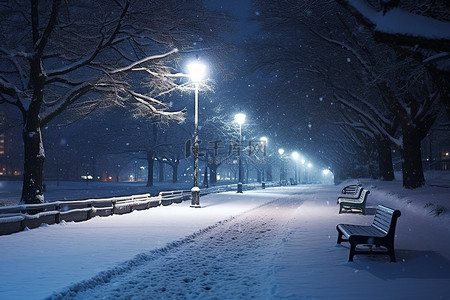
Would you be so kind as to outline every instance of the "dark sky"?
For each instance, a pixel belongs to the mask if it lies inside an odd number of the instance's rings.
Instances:
[[[236,30],[238,36],[243,37],[248,34],[252,33],[256,28],[256,23],[248,21],[248,18],[253,12],[250,11],[250,0],[229,0],[225,1],[221,0],[207,0],[206,3],[207,6],[216,10],[222,10],[229,11],[232,15],[238,19],[238,21],[233,28]]]

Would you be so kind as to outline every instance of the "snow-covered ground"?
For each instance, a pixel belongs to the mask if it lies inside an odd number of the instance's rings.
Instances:
[[[48,297],[59,299],[294,299],[450,299],[450,173],[439,172],[427,174],[427,186],[416,190],[402,190],[400,181],[388,182],[361,180],[362,185],[371,190],[367,205],[372,208],[381,203],[403,211],[397,225],[396,248],[397,263],[390,263],[387,256],[355,256],[355,262],[347,262],[349,249],[346,244],[336,245],[337,233],[335,227],[337,223],[370,224],[374,215],[338,214],[336,197],[343,185],[357,181],[349,181],[338,186],[306,185],[275,188],[237,193],[212,194],[201,198],[202,209],[191,209],[188,202],[118,216],[98,217],[86,222],[58,224],[0,237],[0,299],[40,299]]]

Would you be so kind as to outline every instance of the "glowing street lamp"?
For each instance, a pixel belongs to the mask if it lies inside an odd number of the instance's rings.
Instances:
[[[191,79],[195,86],[195,111],[194,134],[194,143],[193,147],[194,157],[194,185],[191,191],[192,195],[191,204],[190,206],[196,208],[200,208],[200,189],[198,185],[198,155],[199,151],[198,134],[198,98],[199,82],[203,79],[206,74],[206,66],[199,62],[195,62],[188,65],[189,75]]]
[[[307,182],[310,183],[311,183],[311,177],[310,179],[311,174],[311,170],[310,170],[312,167],[313,166],[312,163],[307,163],[307,169],[308,167],[307,176]]]
[[[295,179],[295,183],[296,185],[298,181],[298,177],[297,172],[298,174],[297,167],[297,162],[300,156],[298,152],[293,152],[292,155],[292,157],[294,161],[294,168],[295,174],[294,174]]]
[[[242,170],[241,151],[239,147],[238,158],[238,180],[237,193],[243,193],[242,182]],[[240,144],[240,148],[242,144],[242,124],[244,124],[246,117],[246,115],[242,113],[239,113],[235,115],[235,120],[239,125]]]
[[[262,183],[262,188],[265,189],[265,179],[266,167],[266,163],[264,160],[263,164],[262,177],[261,179]],[[264,147],[267,147],[268,139],[267,137],[261,137],[260,140],[263,144]]]
[[[285,151],[283,148],[280,148],[278,151],[278,152],[280,156],[281,161],[280,178],[280,186],[283,185],[284,175],[284,166],[283,155]]]

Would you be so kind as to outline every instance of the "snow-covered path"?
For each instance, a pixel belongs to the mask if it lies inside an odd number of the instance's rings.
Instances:
[[[282,243],[289,231],[288,224],[303,201],[294,194],[267,203],[230,219],[222,221],[150,255],[140,255],[125,266],[105,272],[58,295],[54,298],[88,299],[223,299],[224,295],[229,299],[264,299],[268,292],[266,288],[271,285],[267,281],[273,270],[273,262],[276,257],[277,246]]]
[[[202,209],[191,209],[187,201],[180,204],[100,218],[96,217],[86,222],[52,225],[0,237],[0,299],[42,299],[46,297],[58,299],[346,299],[450,299],[450,223],[447,211],[435,218],[430,208],[447,205],[450,200],[448,189],[433,185],[412,192],[396,187],[391,183],[367,181],[362,183],[372,191],[368,200],[368,215],[352,214],[338,214],[336,196],[342,187],[317,185],[290,186],[253,191],[211,194],[201,198]],[[371,224],[376,205],[382,204],[402,210],[402,215],[398,222],[395,239],[397,263],[390,263],[388,257],[355,256],[355,262],[348,263],[348,244],[336,245],[336,223]]]

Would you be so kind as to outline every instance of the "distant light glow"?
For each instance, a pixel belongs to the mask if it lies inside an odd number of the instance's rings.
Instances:
[[[310,163],[308,163],[307,166],[308,168],[312,168],[313,165]]]
[[[239,113],[235,115],[235,121],[240,125],[244,124],[246,117],[246,115],[242,113]]]
[[[322,170],[322,172],[323,175],[327,175],[331,172],[330,171],[329,169],[326,169]]]
[[[281,156],[282,155],[284,154],[285,150],[281,148],[278,150],[278,152]]]
[[[261,136],[260,141],[266,143],[267,145],[268,139],[267,137],[262,137]]]
[[[298,160],[299,158],[299,153],[294,151],[292,154],[292,158],[295,160]]]
[[[203,64],[199,62],[194,62],[192,63],[191,63],[187,66],[191,80],[194,82],[199,82],[205,77],[206,73],[206,66]]]

